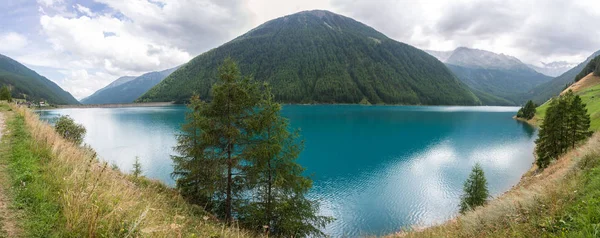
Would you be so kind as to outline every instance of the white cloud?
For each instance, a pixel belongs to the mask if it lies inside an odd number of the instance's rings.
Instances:
[[[0,51],[3,52],[13,52],[18,51],[25,47],[28,43],[28,39],[25,36],[15,32],[7,32],[9,33],[0,34]]]
[[[75,9],[81,13],[91,17],[95,16],[96,14],[94,13],[88,8],[79,4],[76,4],[74,7]]]
[[[115,80],[114,76],[103,72],[90,73],[84,69],[77,70],[61,70],[60,72],[66,76],[60,80],[61,84],[61,87],[71,93],[75,98],[79,100],[94,93],[96,90],[95,89],[104,87],[106,83],[106,79],[110,79]]]
[[[41,5],[48,7],[64,3],[64,0],[37,0],[37,2]]]

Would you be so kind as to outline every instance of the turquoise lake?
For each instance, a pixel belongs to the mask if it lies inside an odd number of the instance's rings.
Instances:
[[[446,221],[456,215],[463,184],[474,164],[480,161],[487,177],[491,194],[496,197],[511,188],[532,165],[534,142],[537,136],[536,130],[528,125],[511,118],[519,108],[509,107],[449,107],[322,105],[314,106],[288,105],[283,108],[282,114],[289,119],[293,128],[300,128],[306,146],[298,161],[315,182],[310,197],[321,200],[321,213],[335,217],[335,221],[324,230],[327,234],[337,237],[389,234],[409,226],[426,226]],[[124,172],[130,171],[136,156],[140,158],[145,176],[161,180],[170,185],[175,184],[171,177],[173,147],[176,143],[175,135],[184,121],[185,107],[181,106],[166,107],[63,109],[39,111],[41,118],[51,122],[59,115],[69,115],[87,128],[86,143],[92,146],[103,160],[116,164]]]

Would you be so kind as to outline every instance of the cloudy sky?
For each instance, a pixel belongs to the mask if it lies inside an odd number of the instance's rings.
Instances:
[[[512,55],[527,63],[539,65],[543,62],[563,61],[578,63],[595,51],[600,50],[600,31],[596,28],[600,19],[600,4],[595,0],[568,1],[560,0],[501,0],[497,1],[457,0],[450,1],[440,0],[422,1],[408,0],[177,0],[2,0],[0,4],[0,52],[25,64],[58,84],[79,99],[89,95],[119,77],[126,75],[140,75],[146,72],[166,69],[185,63],[193,57],[222,44],[268,20],[303,10],[326,9],[355,19],[373,27],[394,39],[423,49],[442,50],[451,50],[459,46],[464,46]]]

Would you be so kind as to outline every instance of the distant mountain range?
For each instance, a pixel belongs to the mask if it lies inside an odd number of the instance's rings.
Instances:
[[[520,105],[528,99],[527,94],[530,90],[539,85],[552,80],[552,77],[540,73],[532,69],[515,57],[482,50],[460,47],[452,51],[447,52],[439,51],[426,51],[445,63],[452,72],[463,82],[473,89],[476,94],[481,98],[483,97],[478,93],[484,93],[495,98],[491,103],[493,105]]]
[[[352,19],[327,11],[314,10],[301,12],[269,21],[225,44],[196,57],[155,86],[137,100],[141,102],[156,101],[171,101],[184,102],[195,92],[203,98],[208,98],[211,87],[217,80],[217,68],[227,56],[237,61],[243,74],[253,76],[255,80],[270,83],[277,101],[289,103],[356,103],[367,101],[374,104],[469,105],[481,104],[481,102],[467,86],[455,77],[445,65],[426,53],[409,45],[395,41],[370,27]]]
[[[557,61],[559,62],[555,62],[547,63],[542,62],[541,61],[542,67],[529,64],[526,66],[528,66],[533,69],[540,73],[544,74],[548,76],[555,77],[559,76],[569,70],[576,66],[577,66],[577,64],[565,62],[566,61]]]
[[[600,55],[600,50],[591,55],[583,62],[559,76],[555,78],[548,82],[539,85],[529,91],[528,94],[529,98],[533,100],[536,103],[541,105],[549,99],[557,95],[567,87],[574,82],[576,77],[586,66],[592,59]]]
[[[146,73],[138,77],[132,76],[124,76],[119,78],[103,88],[97,91],[93,94],[81,100],[81,103],[86,104],[109,104],[132,103],[136,99],[160,82],[170,74],[175,71],[178,67],[162,71]]]
[[[79,104],[79,102],[69,93],[61,88],[56,84],[43,76],[28,68],[22,64],[4,55],[0,55],[0,85],[9,85],[12,89],[12,98],[25,98],[32,101],[39,101],[44,100],[52,104]]]

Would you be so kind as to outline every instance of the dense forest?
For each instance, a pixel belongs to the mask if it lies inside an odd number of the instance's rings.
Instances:
[[[258,81],[268,82],[272,87],[276,100],[291,103],[358,103],[362,101],[377,104],[473,105],[481,103],[476,96],[439,61],[422,51],[411,46],[392,40],[372,28],[352,19],[326,11],[307,11],[272,20],[221,46],[198,56],[176,71],[137,100],[141,102],[154,101],[187,101],[194,92],[204,99],[209,98],[210,87],[216,82],[217,67],[225,58],[230,57],[238,62],[241,70],[245,74],[249,74]]]
[[[6,56],[0,54],[0,85],[8,85],[11,89],[11,94],[13,98],[18,98],[37,101],[38,100],[46,100],[50,103],[55,104],[78,104],[79,102],[69,93],[65,91],[56,84],[16,61]]]
[[[170,74],[178,68],[174,68],[156,72],[150,72],[137,77],[123,77],[118,79],[114,82],[96,92],[90,96],[81,100],[81,103],[86,104],[107,104],[130,103],[134,102],[137,98],[159,83]],[[116,82],[120,79],[125,79],[127,80],[121,83]]]

